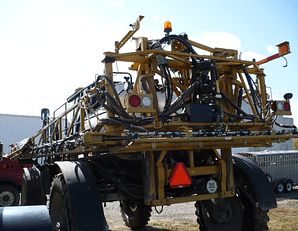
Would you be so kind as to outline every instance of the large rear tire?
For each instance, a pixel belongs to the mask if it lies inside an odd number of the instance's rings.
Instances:
[[[255,190],[248,177],[240,168],[235,167],[234,169],[234,173],[236,186],[236,191],[239,196],[240,199],[244,209],[244,213],[243,226],[242,231],[264,231],[269,230],[268,225],[269,219],[268,214],[268,210],[263,210],[258,207],[256,207],[256,205],[253,201],[257,202],[257,198]]]
[[[121,201],[120,204],[120,208],[122,216],[123,219],[126,225],[127,226],[133,229],[136,229],[144,227],[147,225],[150,219],[151,214],[152,210],[150,206],[144,205],[144,203],[140,201]]]
[[[269,219],[268,214],[268,210],[262,210],[253,203],[253,200],[256,201],[256,194],[252,185],[248,177],[244,173],[241,169],[235,167],[234,171],[236,187],[236,196],[231,198],[220,199],[205,201],[196,202],[195,206],[197,207],[196,214],[198,217],[197,221],[200,225],[200,230],[203,231],[231,230],[234,231],[264,231],[269,230],[268,225]]]
[[[52,220],[52,226],[54,230],[65,231],[108,231],[108,225],[105,218],[100,197],[100,194],[94,176],[89,167],[86,163],[79,161],[65,161],[61,162],[55,162],[62,172],[57,174],[54,178],[50,192],[50,213]]]
[[[243,219],[243,208],[241,202],[239,198],[235,196],[235,197],[219,199],[215,199],[197,202],[195,205],[197,209],[196,214],[198,217],[197,221],[200,225],[200,230],[205,231],[219,231],[217,230],[226,231],[239,231],[242,229]]]
[[[21,204],[24,205],[45,205],[47,201],[46,195],[43,193],[41,180],[41,176],[40,171],[36,168],[24,168],[23,180],[22,184],[21,197]]]
[[[68,192],[66,186],[65,180],[62,174],[57,174],[53,181],[50,194],[50,200],[49,209],[52,222],[53,231],[57,229],[56,228],[61,231],[67,231],[74,230],[73,217],[70,205],[70,200]]]

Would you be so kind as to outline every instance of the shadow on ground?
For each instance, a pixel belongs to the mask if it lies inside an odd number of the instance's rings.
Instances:
[[[275,195],[278,201],[293,199],[298,199],[298,186],[297,186],[295,187],[294,187],[292,191],[290,193],[286,193],[276,194]]]

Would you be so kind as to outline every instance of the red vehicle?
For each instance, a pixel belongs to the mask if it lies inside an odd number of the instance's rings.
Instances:
[[[14,206],[19,204],[22,182],[24,170],[23,169],[24,165],[20,165],[17,161],[13,161],[8,158],[2,156],[3,150],[2,146],[3,147],[2,143],[0,143],[0,207],[7,206]],[[32,165],[26,165],[26,167],[32,167]]]

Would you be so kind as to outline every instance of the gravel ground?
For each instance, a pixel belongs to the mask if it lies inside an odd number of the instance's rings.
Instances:
[[[150,221],[148,225],[144,230],[149,231],[156,231],[164,229],[156,228],[149,225],[153,223],[161,221],[165,222],[188,223],[192,223],[196,224],[196,218],[195,211],[194,202],[176,204],[169,206],[164,206],[161,214],[158,214],[155,210],[155,208],[152,208],[152,213]],[[123,221],[121,216],[119,202],[113,202],[111,203],[107,203],[106,207],[104,207],[105,216],[109,225],[110,230],[113,231],[127,230],[128,231],[132,229],[126,227]],[[158,213],[163,207],[156,207]]]
[[[152,215],[149,223],[145,230],[148,231],[162,231],[165,229],[154,227],[154,223],[162,221],[167,222],[173,222],[182,224],[186,222],[188,223],[197,224],[196,221],[194,202],[176,204],[169,206],[164,206],[161,214],[158,214],[155,210],[155,208],[152,208]],[[127,231],[132,230],[125,226],[121,216],[119,202],[114,202],[112,203],[107,203],[104,209],[105,215],[111,231]],[[292,192],[288,193],[280,194],[276,195],[278,204],[278,207],[298,208],[298,186],[296,186]],[[156,207],[157,211],[161,211],[161,207]]]

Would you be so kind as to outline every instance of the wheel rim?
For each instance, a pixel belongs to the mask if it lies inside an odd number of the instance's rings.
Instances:
[[[11,206],[15,200],[15,196],[13,192],[9,191],[4,191],[0,193],[0,206]]]
[[[232,205],[225,200],[212,199],[214,200],[211,200],[212,204],[206,205],[205,204],[206,210],[206,214],[209,219],[217,223],[218,224],[220,224],[228,222],[232,219],[233,213]]]
[[[291,191],[292,189],[292,183],[291,182],[287,182],[286,187],[287,191]]]
[[[280,193],[284,191],[284,186],[281,184],[279,184],[277,188],[278,189],[278,193],[279,191]]]
[[[226,231],[237,230],[241,230],[243,222],[243,211],[240,199],[236,197],[231,197],[233,198],[215,199],[200,202],[201,209],[200,210],[201,216],[203,223],[207,230],[213,231],[218,230]]]
[[[136,205],[132,206],[129,207],[132,212],[136,212],[138,208],[138,206]]]
[[[131,219],[135,217],[136,212],[138,208],[138,205],[134,202],[132,202],[129,206],[125,206],[124,208],[125,216],[129,219]]]

